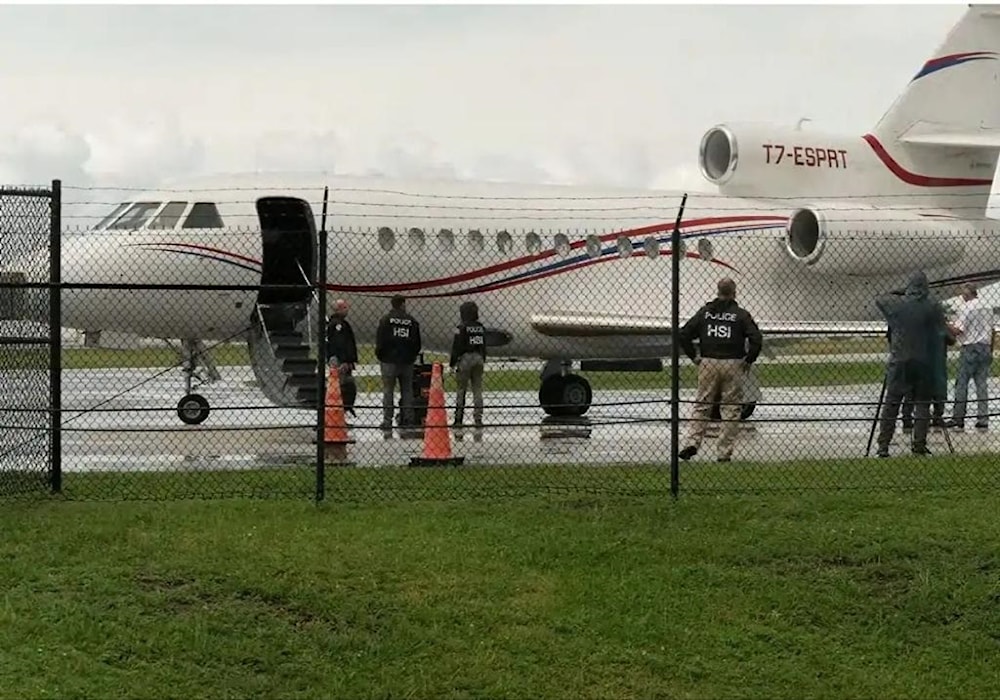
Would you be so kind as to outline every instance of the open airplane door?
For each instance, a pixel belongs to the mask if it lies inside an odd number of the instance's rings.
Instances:
[[[307,305],[311,298],[316,272],[317,233],[315,219],[310,204],[303,199],[284,196],[267,196],[259,199],[256,203],[262,239],[262,285],[276,285],[271,288],[262,289],[258,298],[258,304],[276,311],[286,307]]]

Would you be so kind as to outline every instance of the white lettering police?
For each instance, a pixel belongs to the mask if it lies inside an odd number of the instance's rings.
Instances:
[[[730,312],[715,313],[710,311],[706,311],[704,317],[707,323],[705,331],[707,336],[716,338],[727,339],[733,337],[733,326],[737,319],[737,314]],[[717,321],[713,324],[711,321]]]
[[[403,318],[389,317],[389,322],[393,327],[392,333],[393,337],[404,338],[410,338],[410,327],[412,324],[411,319],[407,318]]]

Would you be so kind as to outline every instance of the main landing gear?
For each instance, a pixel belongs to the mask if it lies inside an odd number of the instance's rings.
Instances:
[[[182,368],[185,380],[185,394],[177,404],[177,414],[181,421],[189,425],[196,425],[205,421],[209,415],[210,409],[208,400],[203,396],[193,392],[194,379],[198,380],[199,384],[212,382],[221,378],[216,366],[207,351],[202,341],[195,339],[183,339],[181,348]],[[197,371],[199,363],[205,366],[207,377],[202,377]]]
[[[582,376],[570,373],[571,361],[550,360],[543,369],[541,386],[539,390],[539,405],[549,415],[559,417],[582,417],[590,408],[592,399],[592,390],[589,382]]]

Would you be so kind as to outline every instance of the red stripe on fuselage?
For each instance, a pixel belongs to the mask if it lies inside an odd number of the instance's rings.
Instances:
[[[884,165],[899,179],[908,184],[921,187],[970,187],[987,186],[992,184],[992,180],[986,179],[934,177],[914,173],[902,167],[886,150],[874,135],[868,134],[862,136]]]

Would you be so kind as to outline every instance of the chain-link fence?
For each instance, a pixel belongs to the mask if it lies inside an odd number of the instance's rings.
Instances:
[[[78,498],[156,498],[258,495],[339,498],[427,498],[573,492],[646,493],[996,486],[991,316],[985,355],[960,335],[948,346],[943,326],[900,342],[929,347],[924,375],[885,384],[889,345],[879,296],[902,303],[911,272],[925,270],[929,296],[949,309],[948,322],[962,324],[967,303],[957,297],[964,282],[981,285],[977,303],[993,308],[989,283],[1000,275],[991,222],[979,216],[947,219],[939,202],[913,198],[876,211],[859,200],[827,198],[819,210],[776,199],[764,203],[707,195],[612,194],[496,185],[490,195],[437,185],[410,186],[405,190],[323,182],[280,185],[264,180],[138,193],[122,202],[102,201],[109,214],[103,221],[66,219],[61,240],[61,463],[63,494]],[[733,279],[739,305],[751,313],[764,338],[761,354],[748,371],[737,363],[691,362],[673,338],[716,295],[721,278]],[[891,437],[874,420],[886,401],[912,385],[932,399],[927,455],[919,455],[921,423],[904,402]],[[984,391],[982,404],[970,398],[967,419],[955,420],[956,378]],[[420,337],[420,355],[406,357],[399,323],[386,322],[396,296],[406,300],[392,315],[408,321],[408,338]],[[481,371],[463,328],[481,322],[487,355]],[[714,336],[722,346],[736,327],[713,305]],[[347,303],[346,317],[334,316],[340,300]],[[691,420],[700,405],[706,421]],[[349,327],[357,349],[344,342]]]
[[[59,325],[50,323],[53,315],[58,316],[58,299],[49,285],[53,259],[52,246],[53,234],[59,231],[59,183],[55,182],[51,188],[23,187],[0,187],[0,393],[5,398],[0,413],[0,497],[8,498],[34,495],[60,490],[59,464],[53,457],[59,450],[58,411],[59,371]]]

